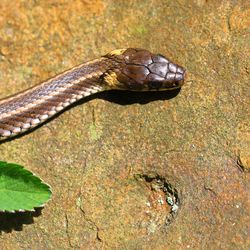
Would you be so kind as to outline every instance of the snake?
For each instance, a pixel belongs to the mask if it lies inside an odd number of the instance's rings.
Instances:
[[[184,83],[185,73],[185,69],[177,64],[174,63],[164,56],[160,54],[154,54],[147,50],[138,48],[127,48],[125,49],[117,49],[99,58],[85,62],[23,91],[0,100],[0,140],[8,139],[28,131],[49,119],[84,97],[100,92],[108,90],[151,91],[156,91],[169,90],[181,88]]]

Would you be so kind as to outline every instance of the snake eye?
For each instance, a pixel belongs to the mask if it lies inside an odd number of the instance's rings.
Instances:
[[[148,83],[149,90],[150,89],[157,89],[161,88],[162,84],[162,82],[158,81],[152,81]]]

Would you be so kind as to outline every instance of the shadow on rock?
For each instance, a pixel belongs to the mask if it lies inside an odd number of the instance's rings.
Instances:
[[[23,225],[33,224],[34,222],[34,217],[37,217],[41,215],[41,212],[43,208],[36,208],[34,212],[20,212],[12,213],[4,212],[0,212],[0,235],[3,233],[1,232],[10,233],[14,230],[15,231],[22,231],[23,229]]]
[[[160,100],[167,100],[176,97],[180,91],[180,89],[174,89],[176,90],[168,91],[160,91],[144,92],[140,92],[124,91],[114,90],[106,91],[97,95],[96,97],[100,99],[106,100],[110,102],[116,103],[122,105],[128,105],[137,103],[142,104],[146,104],[153,101]]]
[[[82,105],[87,102],[94,99],[101,99],[121,105],[129,105],[138,103],[141,104],[146,104],[153,101],[162,100],[168,100],[173,98],[177,96],[179,93],[181,89],[173,89],[175,90],[167,91],[135,92],[131,91],[111,90],[102,92],[91,95],[86,97],[67,107],[63,110],[59,112],[44,122],[33,128],[27,131],[9,138],[3,139],[0,141],[0,145],[3,143],[14,140],[14,139],[19,138],[25,135],[30,133],[39,128],[45,124],[49,123],[49,122],[57,117],[61,114],[74,107],[80,105]]]

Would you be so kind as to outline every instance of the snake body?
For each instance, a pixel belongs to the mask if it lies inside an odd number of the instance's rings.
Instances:
[[[24,91],[4,99],[0,100],[0,140],[20,134],[40,124],[78,100],[95,93],[106,90],[115,89],[137,91],[166,90],[180,88],[184,81],[185,70],[180,66],[171,62],[163,56],[158,54],[153,54],[145,49],[134,49],[130,48],[126,49],[115,50],[106,55],[94,60],[79,65],[33,87]]]

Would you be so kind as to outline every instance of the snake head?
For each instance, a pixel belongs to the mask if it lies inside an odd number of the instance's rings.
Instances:
[[[184,84],[185,69],[180,66],[175,64],[165,57],[159,54],[154,54],[146,50],[142,49],[138,49],[128,48],[130,49],[116,50],[105,56],[110,57],[114,60],[118,62],[118,68],[114,69],[116,80],[117,81],[113,81],[113,87],[120,89],[125,89],[135,91],[167,90],[179,88]]]

